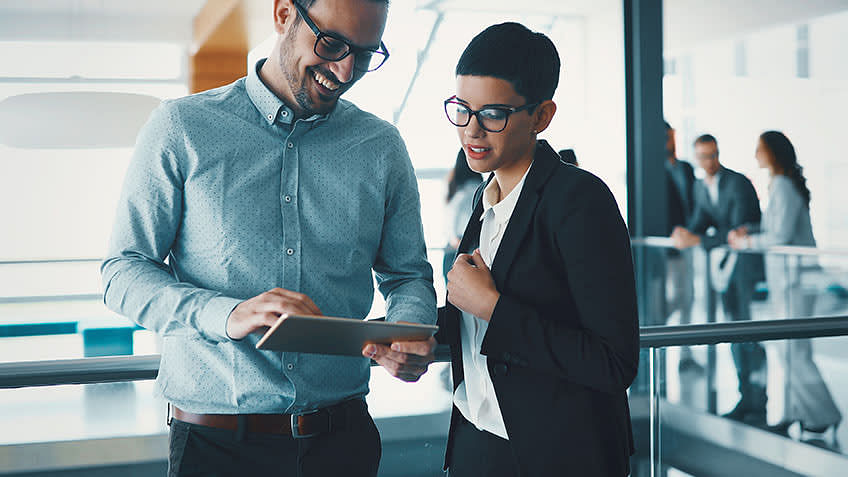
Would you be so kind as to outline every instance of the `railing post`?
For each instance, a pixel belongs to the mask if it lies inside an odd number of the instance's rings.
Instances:
[[[707,408],[708,412],[715,414],[717,410],[716,372],[717,364],[716,351],[715,346],[707,346],[707,369],[706,378]],[[707,323],[716,323],[717,317],[717,299],[715,291],[712,285],[711,268],[711,259],[709,251],[703,247],[704,255],[705,273],[704,290],[707,309],[706,320]]]

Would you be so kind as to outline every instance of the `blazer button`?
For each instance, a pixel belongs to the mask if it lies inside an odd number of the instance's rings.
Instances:
[[[493,374],[498,375],[503,375],[503,376],[507,375],[508,371],[508,366],[504,363],[497,363],[493,368]]]

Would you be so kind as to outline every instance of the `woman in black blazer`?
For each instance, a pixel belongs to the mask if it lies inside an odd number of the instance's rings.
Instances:
[[[482,476],[539,476],[556,475],[625,477],[628,473],[633,444],[626,391],[637,373],[639,345],[634,277],[628,234],[614,198],[603,182],[592,174],[561,161],[554,149],[535,137],[548,126],[557,108],[551,99],[559,78],[559,56],[549,39],[518,24],[508,23],[490,27],[472,40],[457,64],[457,94],[444,102],[449,120],[455,125],[472,170],[493,173],[477,192],[474,208],[449,276],[447,306],[440,311],[438,342],[450,344],[455,395],[445,466],[451,477]]]

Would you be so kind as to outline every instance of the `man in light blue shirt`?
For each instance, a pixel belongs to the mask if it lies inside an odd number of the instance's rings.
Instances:
[[[269,471],[281,475],[349,475],[376,475],[380,440],[364,405],[370,368],[369,359],[255,350],[259,334],[284,314],[320,314],[363,319],[373,303],[373,271],[387,303],[387,320],[433,324],[436,319],[435,295],[423,237],[416,180],[404,143],[394,127],[338,97],[389,56],[381,40],[388,3],[380,0],[278,0],[274,2],[274,24],[279,37],[270,57],[251,67],[248,76],[227,86],[161,104],[141,131],[120,198],[108,254],[101,267],[107,306],[164,337],[157,386],[172,407],[170,475],[250,474]],[[402,380],[416,381],[433,359],[434,340],[400,344],[398,349],[371,346],[362,351]],[[317,435],[296,441],[292,436]]]

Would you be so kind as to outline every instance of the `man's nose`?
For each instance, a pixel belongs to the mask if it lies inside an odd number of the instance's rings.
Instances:
[[[355,61],[354,54],[350,54],[343,59],[330,63],[330,69],[341,82],[346,83],[352,80],[354,70],[353,66]]]

